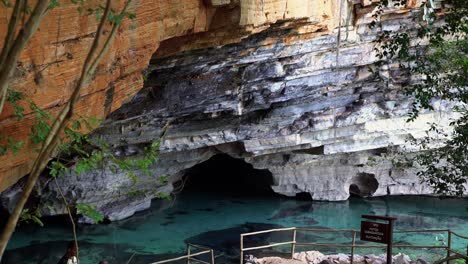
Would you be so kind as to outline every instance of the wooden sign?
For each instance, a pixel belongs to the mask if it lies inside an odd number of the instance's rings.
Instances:
[[[390,238],[389,233],[389,224],[379,223],[375,222],[363,221],[362,220],[361,225],[360,239],[364,241],[376,242],[379,243],[388,244],[390,243],[389,238]]]
[[[392,263],[393,227],[394,221],[396,221],[395,217],[384,216],[372,215],[362,215],[362,218],[373,220],[382,221],[387,221],[387,223],[375,222],[365,221],[361,221],[361,229],[360,236],[361,240],[366,241],[381,243],[387,244],[387,263]]]

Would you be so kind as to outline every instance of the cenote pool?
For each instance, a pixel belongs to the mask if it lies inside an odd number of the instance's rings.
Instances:
[[[87,226],[79,226],[80,258],[82,264],[97,263],[104,258],[113,263],[125,263],[133,255],[131,263],[136,264],[153,262],[162,259],[184,254],[186,241],[209,246],[215,249],[217,263],[238,263],[239,245],[239,233],[278,227],[302,226],[307,227],[340,229],[359,228],[361,214],[391,215],[397,217],[396,229],[428,229],[449,228],[462,234],[468,234],[468,201],[463,199],[441,199],[426,197],[389,197],[368,199],[354,198],[344,202],[315,202],[291,199],[279,196],[246,196],[193,192],[188,191],[180,194],[172,201],[156,201],[150,210],[140,213],[130,219],[105,225]],[[70,226],[62,219],[47,224],[43,227],[22,224],[16,231],[4,259],[5,264],[56,263],[65,250],[67,241],[72,238]],[[443,234],[411,235],[395,235],[395,242],[417,245],[439,245],[448,239]],[[320,242],[349,242],[351,238],[347,235],[331,237],[320,233],[298,236],[298,240],[303,239]],[[290,233],[261,237],[250,241],[250,245],[289,239]],[[405,251],[408,255],[432,257],[443,251],[423,250]],[[457,247],[465,252],[468,242],[460,239],[453,239]],[[265,252],[253,252],[254,255],[269,254]],[[366,253],[380,253],[378,249]],[[276,249],[287,251],[289,247]],[[330,249],[330,252],[337,252],[341,250]],[[395,254],[403,250],[394,249]]]

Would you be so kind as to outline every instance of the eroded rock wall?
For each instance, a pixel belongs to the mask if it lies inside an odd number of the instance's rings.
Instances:
[[[248,35],[267,29],[269,25],[279,20],[304,18],[322,23],[325,27],[337,23],[331,13],[333,2],[309,0],[141,0],[131,2],[128,11],[135,14],[136,18],[132,20],[125,19],[112,47],[99,66],[96,77],[92,83],[83,89],[75,111],[76,115],[105,119],[107,115],[132,98],[143,86],[143,78],[141,72],[147,68],[150,59],[163,41],[172,39],[171,46],[177,51],[237,42]],[[96,16],[78,12],[78,6],[66,0],[45,16],[37,32],[29,42],[20,57],[12,79],[10,88],[21,92],[49,114],[54,115],[65,105],[71,93],[73,85],[78,77],[98,24]],[[35,115],[28,106],[28,101],[24,100],[19,104],[25,108],[24,119],[20,121],[14,116],[12,107],[8,103],[0,117],[0,133],[3,140],[8,137],[25,142],[25,146],[15,155],[9,153],[0,157],[0,192],[28,174],[36,156],[38,147],[31,144],[28,134],[35,119]],[[12,9],[0,4],[0,47],[2,47]],[[120,10],[127,0],[117,0],[112,2],[114,10]],[[95,6],[98,1],[86,1],[85,5]],[[28,4],[34,6],[35,0]],[[87,10],[88,6],[84,6],[82,10]],[[167,48],[166,53],[172,52]]]
[[[403,93],[403,87],[418,80],[397,69],[397,65],[389,64],[377,67],[373,41],[381,29],[397,29],[403,26],[412,27],[416,11],[411,9],[389,10],[384,14],[381,28],[369,29],[373,6],[364,6],[360,3],[347,2],[344,8],[342,26],[339,31],[323,21],[309,18],[299,19],[283,19],[238,42],[226,45],[214,45],[215,33],[202,33],[190,39],[186,37],[170,39],[161,43],[148,68],[145,88],[128,103],[110,115],[93,135],[109,143],[121,158],[142,156],[142,147],[159,138],[164,127],[169,127],[161,143],[161,156],[151,175],[136,172],[140,179],[136,185],[125,173],[113,171],[107,168],[85,175],[75,175],[58,181],[71,202],[87,202],[95,205],[113,220],[130,215],[136,210],[147,208],[151,199],[170,192],[174,183],[180,180],[186,170],[222,152],[245,160],[256,168],[269,170],[274,178],[273,191],[290,196],[308,192],[316,200],[345,200],[352,194],[366,196],[412,194],[433,194],[428,186],[420,183],[414,169],[403,167],[393,162],[392,152],[412,150],[406,141],[408,137],[421,138],[431,121],[446,127],[455,114],[447,111],[450,107],[443,102],[434,101],[436,112],[424,112],[418,120],[408,123],[406,115],[411,107],[412,99]],[[40,196],[60,207],[57,188],[52,185]],[[380,74],[384,81],[375,78],[369,68]],[[194,46],[207,48],[191,50]]]
[[[305,192],[317,200],[343,200],[354,194],[365,196],[412,194],[432,194],[431,188],[419,181],[414,169],[402,167],[392,161],[394,152],[412,150],[406,139],[424,137],[429,123],[434,122],[446,127],[452,118],[456,117],[443,102],[434,102],[437,112],[424,112],[416,122],[407,122],[407,114],[412,106],[412,98],[404,94],[403,87],[417,81],[392,64],[376,67],[373,41],[380,29],[369,30],[368,24],[371,20],[369,9],[354,6],[353,17],[349,19],[356,23],[342,28],[339,51],[337,47],[337,33],[324,32],[315,23],[306,22],[280,23],[264,32],[256,34],[237,44],[188,52],[172,56],[153,58],[145,90],[111,116],[95,134],[102,139],[122,148],[149,142],[158,137],[163,126],[170,122],[169,130],[161,142],[162,160],[159,166],[165,167],[166,155],[178,155],[177,166],[181,172],[196,162],[200,162],[217,153],[226,153],[242,158],[257,168],[270,170],[275,180],[273,191],[290,196]],[[412,26],[412,10],[389,12],[383,17],[382,29]],[[369,67],[383,76],[384,81],[375,78]],[[204,149],[205,155],[193,155]]]

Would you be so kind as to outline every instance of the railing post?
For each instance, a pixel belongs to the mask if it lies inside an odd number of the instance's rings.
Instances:
[[[211,264],[212,264],[216,263],[214,261],[214,253],[213,249],[210,249],[211,257]]]
[[[243,264],[243,256],[244,258],[243,254],[244,250],[243,252],[243,234],[241,234],[240,241],[240,264]]]
[[[292,238],[291,253],[291,259],[295,258],[294,257],[295,250],[296,238],[296,229],[294,229],[293,232]]]
[[[189,264],[190,264],[190,245],[191,244],[187,243],[187,258],[186,263]]]
[[[452,230],[448,229],[448,234],[447,249],[447,256],[445,257],[449,258],[450,257],[451,243],[451,231]],[[449,264],[449,262],[447,259],[447,264]]]
[[[352,242],[351,251],[351,257],[350,264],[353,264],[354,259],[355,243],[356,236],[356,232],[354,229],[353,232]]]

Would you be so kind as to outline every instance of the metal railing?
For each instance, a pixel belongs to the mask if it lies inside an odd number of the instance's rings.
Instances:
[[[306,246],[329,247],[346,247],[351,248],[351,264],[353,264],[355,248],[386,248],[386,245],[356,245],[356,234],[361,232],[353,229],[345,230],[319,229],[309,228],[302,228],[292,227],[290,228],[282,228],[266,230],[256,232],[244,233],[240,235],[240,264],[243,264],[244,252],[255,250],[275,247],[283,245],[291,245],[291,259],[294,257],[296,245]],[[410,248],[443,249],[447,251],[447,259],[454,255],[468,260],[468,256],[452,249],[452,235],[456,236],[463,239],[468,239],[468,237],[456,233],[448,229],[441,229],[439,230],[404,230],[394,231],[394,233],[436,233],[447,232],[447,245],[443,245],[439,246],[435,245],[416,245],[394,244],[393,247],[404,248]],[[329,233],[352,233],[352,239],[351,244],[334,244],[307,242],[300,242],[296,241],[297,231],[299,231]],[[244,248],[244,239],[245,237],[269,233],[279,232],[283,232],[286,231],[291,231],[291,241],[280,242],[259,246]]]
[[[215,263],[214,258],[215,260],[213,249],[207,247],[189,243],[187,243],[187,253],[186,255],[170,259],[163,260],[155,262],[149,263],[152,264],[159,264],[172,262],[185,259],[187,264],[189,264],[191,260],[192,261],[193,261],[204,264],[213,264]],[[209,254],[210,258],[210,262],[208,262],[194,257],[198,256],[203,255],[205,254]],[[196,249],[199,249],[203,251],[192,253],[192,247]]]

